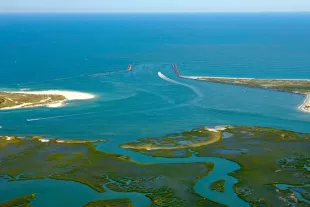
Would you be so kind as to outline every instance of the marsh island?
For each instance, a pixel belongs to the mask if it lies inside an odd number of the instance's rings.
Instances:
[[[14,136],[0,136],[0,178],[10,182],[16,182],[28,180],[49,179],[68,181],[74,181],[86,185],[95,190],[99,193],[103,193],[109,190],[116,192],[135,192],[142,193],[151,199],[151,206],[206,206],[208,205],[221,206],[196,194],[193,187],[198,180],[212,171],[214,163],[147,164],[132,162],[129,157],[97,151],[93,143],[86,142],[60,142],[56,139],[33,137],[26,138]],[[50,140],[47,142],[41,141],[43,140]]]
[[[241,165],[241,169],[230,174],[240,181],[234,186],[235,192],[244,200],[254,206],[309,206],[309,187],[307,186],[310,182],[310,156],[309,152],[310,146],[310,134],[296,132],[270,128],[254,127],[227,127],[226,129],[216,132],[221,137],[220,140],[211,144],[197,147],[192,147],[188,144],[188,148],[181,147],[178,149],[166,149],[166,145],[170,146],[175,144],[174,134],[152,140],[150,139],[141,139],[135,142],[122,145],[128,147],[138,152],[155,157],[188,157],[192,156],[203,157],[219,157],[231,160]],[[191,140],[205,135],[204,129],[198,129],[182,133],[184,140]],[[220,180],[211,184],[210,188],[220,192],[224,190],[226,184]],[[285,190],[277,189],[276,184],[284,184],[296,186],[294,191],[289,187]],[[145,144],[149,145],[149,149],[140,149]],[[302,192],[301,197],[295,192]],[[152,149],[151,143],[157,147]],[[176,140],[181,139],[177,136]],[[158,146],[162,146],[160,150]]]

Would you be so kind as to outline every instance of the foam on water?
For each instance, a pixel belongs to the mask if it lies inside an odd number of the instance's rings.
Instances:
[[[59,116],[47,117],[37,118],[27,119],[28,122],[43,120],[54,119],[64,118],[69,117],[80,116],[85,115],[94,114],[94,112],[89,112],[91,113],[85,113],[75,114],[65,115]]]
[[[185,84],[171,79],[167,77],[163,74],[160,72],[158,72],[158,76],[164,80],[165,80],[171,83],[184,86],[189,88],[194,91],[197,95],[199,97],[203,97],[203,94],[195,87],[188,84]]]

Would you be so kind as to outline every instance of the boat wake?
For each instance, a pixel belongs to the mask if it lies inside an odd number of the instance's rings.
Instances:
[[[28,122],[43,120],[51,119],[55,119],[68,117],[79,116],[91,114],[93,114],[96,112],[88,112],[90,113],[85,113],[75,114],[67,115],[59,116],[45,117],[39,118],[27,119]]]
[[[189,88],[196,93],[197,96],[201,98],[203,97],[203,94],[195,87],[194,86],[179,82],[171,79],[167,77],[163,74],[160,72],[158,72],[158,76],[164,80],[165,80],[171,83],[184,86]]]

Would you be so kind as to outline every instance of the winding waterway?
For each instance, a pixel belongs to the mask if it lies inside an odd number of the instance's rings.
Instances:
[[[215,164],[214,169],[206,176],[202,178],[195,184],[194,189],[198,194],[209,199],[218,203],[224,204],[228,206],[237,207],[245,207],[250,206],[246,202],[239,198],[235,193],[233,187],[238,181],[234,178],[228,175],[228,174],[241,168],[238,164],[228,160],[220,158],[212,157],[199,157],[193,156],[189,158],[167,158],[151,157],[125,149],[119,148],[117,149],[108,143],[104,143],[99,145],[97,149],[108,152],[112,150],[123,155],[130,156],[133,161],[146,164],[171,163],[192,163],[207,162]],[[210,184],[221,179],[225,180],[225,188],[224,192],[219,192],[209,189]]]
[[[5,192],[0,195],[0,202],[1,202],[21,196],[33,193],[37,193],[37,196],[33,204],[34,207],[38,206],[63,206],[68,205],[77,206],[81,206],[93,200],[102,200],[122,198],[127,198],[131,199],[135,207],[147,207],[150,203],[150,199],[144,196],[140,193],[129,193],[115,192],[108,189],[107,184],[104,185],[107,192],[103,193],[99,193],[84,185],[70,181],[64,181],[45,179],[40,180],[7,182],[3,180],[0,180],[0,191]],[[193,156],[189,158],[154,158],[123,149],[118,150],[122,155],[131,156],[133,161],[145,164],[172,163],[196,163],[207,162],[215,164],[214,169],[206,176],[202,178],[195,184],[194,189],[198,194],[213,201],[234,207],[247,207],[249,205],[238,197],[234,192],[233,187],[237,182],[236,178],[226,175],[229,173],[239,169],[239,165],[231,161],[222,158],[202,157]],[[218,180],[225,180],[225,192],[219,192],[209,189],[210,184]],[[101,144],[98,149],[108,152],[110,151],[112,146],[108,144]],[[64,198],[62,197],[68,195]]]
[[[142,194],[133,192],[131,193],[124,193],[116,192],[112,191],[107,188],[105,193],[99,193],[85,185],[76,182],[70,181],[66,181],[47,179],[33,180],[23,181],[7,182],[0,179],[0,191],[2,192],[0,196],[0,202],[34,193],[36,193],[36,197],[31,205],[34,207],[40,207],[44,206],[48,207],[63,206],[82,206],[92,201],[99,200],[109,200],[126,198],[130,199],[135,206],[139,206],[144,207],[148,206],[152,202],[149,198]]]

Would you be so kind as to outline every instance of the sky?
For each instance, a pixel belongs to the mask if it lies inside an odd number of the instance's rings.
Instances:
[[[0,0],[0,12],[301,12],[310,11],[310,0]]]

